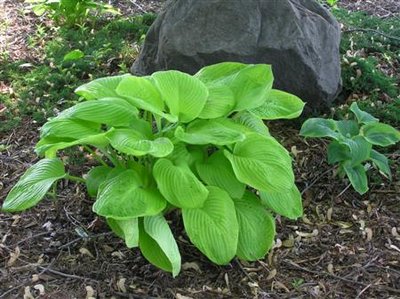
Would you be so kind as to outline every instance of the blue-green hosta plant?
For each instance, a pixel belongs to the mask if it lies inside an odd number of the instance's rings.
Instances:
[[[86,99],[47,122],[42,128],[36,152],[44,158],[28,170],[10,192],[3,205],[3,210],[11,212],[24,210],[37,204],[56,181],[62,179],[84,181],[89,195],[94,198],[93,211],[106,219],[109,226],[130,248],[139,247],[142,253],[151,263],[175,275],[180,272],[181,256],[169,225],[164,216],[178,209],[174,214],[182,217],[186,233],[193,244],[215,264],[228,264],[235,256],[250,261],[262,258],[272,246],[275,234],[274,212],[293,219],[302,215],[301,196],[295,185],[290,156],[283,146],[270,134],[263,120],[296,118],[302,111],[304,103],[295,96],[272,88],[273,74],[269,65],[250,65],[227,62],[205,67],[193,76],[177,71],[160,71],[146,77],[126,75],[97,79],[78,88],[76,93]],[[65,172],[63,163],[57,156],[61,150],[75,146],[86,149],[100,163],[80,179]]]
[[[368,190],[368,182],[366,172],[368,165],[372,163],[382,174],[391,180],[391,171],[389,166],[389,162],[386,156],[373,149],[373,146],[387,147],[395,144],[400,141],[400,132],[391,126],[383,123],[368,113],[360,109],[355,101],[350,107],[350,111],[354,114],[355,119],[344,120],[336,121],[332,119],[314,118],[308,119],[301,127],[300,135],[308,137],[326,137],[333,140],[328,147],[328,163],[332,164],[339,163],[339,175],[343,176],[347,175],[351,184],[359,194],[365,194]]]

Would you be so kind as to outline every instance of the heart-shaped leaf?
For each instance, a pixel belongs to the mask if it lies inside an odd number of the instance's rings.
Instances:
[[[196,163],[196,168],[198,173],[200,177],[207,185],[216,186],[226,191],[233,198],[241,198],[245,191],[246,185],[240,182],[236,177],[234,173],[231,165],[228,159],[224,155],[222,151],[217,151],[209,157],[206,161],[202,162]]]
[[[340,141],[340,143],[345,145],[349,148],[350,152],[351,161],[352,165],[356,165],[367,160],[370,156],[371,148],[372,150],[372,145],[362,136],[357,136],[352,139],[348,138],[346,138]]]
[[[375,145],[386,147],[386,146],[393,145],[400,141],[400,132],[391,126],[386,124],[374,122],[370,122],[365,125],[361,128],[362,135],[364,136],[367,141]]]
[[[387,160],[386,156],[380,153],[375,150],[371,150],[370,157],[370,158],[372,161],[381,172],[382,172],[391,180],[392,177],[388,159]]]
[[[231,163],[236,176],[240,181],[256,189],[264,191],[279,192],[291,189],[294,183],[294,177],[291,165],[291,159],[288,153],[274,138],[270,137],[262,136],[258,134],[249,134],[245,140],[237,143],[234,148],[233,154],[225,150],[224,153]]]
[[[267,207],[274,212],[278,214],[286,217],[290,219],[297,219],[303,215],[303,211],[301,195],[295,184],[291,189],[285,192],[276,192],[260,191],[260,196],[263,204]]]
[[[208,195],[208,191],[204,185],[200,182],[187,165],[174,165],[169,159],[159,159],[155,164],[153,170],[153,174],[157,184],[158,188],[163,196],[173,205],[182,208],[194,208],[202,206]]]
[[[43,138],[49,137],[70,138],[68,141],[72,139],[76,140],[100,133],[100,124],[94,123],[77,119],[59,118],[57,117],[44,124],[44,125],[41,129],[40,137]]]
[[[130,75],[120,75],[118,76],[113,76],[101,78],[96,79],[79,87],[75,91],[75,93],[83,97],[88,100],[100,99],[110,97],[118,97],[116,89],[121,80]]]
[[[112,218],[118,220],[125,220],[145,216],[155,215],[161,212],[166,206],[166,201],[156,189],[147,188],[141,184],[143,184],[140,177],[134,170],[129,169],[124,171],[123,171],[113,178],[102,183],[99,188],[97,200],[93,206],[93,211],[101,216]]]
[[[182,212],[185,229],[192,243],[204,254],[212,261],[217,264],[222,265],[227,264],[235,256],[238,242],[239,227],[237,221],[235,207],[233,202],[228,193],[217,187],[208,186],[209,194],[207,199],[204,203],[203,207],[192,209],[183,207]]]
[[[146,139],[143,135],[136,131],[131,129],[115,129],[106,134],[109,140],[111,145],[117,150],[123,153],[136,156],[141,156],[149,154],[155,157],[164,157],[170,154],[173,150],[173,144],[169,139],[165,137],[161,137],[154,140],[150,140]]]
[[[301,99],[296,96],[286,92],[274,89],[271,89],[266,96],[263,104],[260,106],[249,111],[255,114],[259,118],[268,120],[281,119],[291,119],[296,118],[300,116],[303,110],[305,103]]]
[[[88,173],[86,177],[86,186],[89,196],[96,197],[99,186],[107,179],[108,174],[112,171],[112,167],[102,166],[98,166],[93,168],[88,172]]]
[[[115,234],[119,237],[124,240],[127,247],[130,248],[138,247],[139,243],[139,231],[138,218],[134,218],[125,220],[118,220],[110,218],[107,218],[107,222],[109,226]]]
[[[347,145],[339,143],[338,141],[334,140],[329,145],[327,150],[328,158],[328,163],[330,164],[334,164],[334,163],[343,161],[351,159],[351,155],[349,147]]]
[[[148,111],[165,118],[171,122],[177,122],[177,117],[165,113],[165,104],[158,90],[153,83],[151,78],[145,77],[127,76],[120,82],[116,90],[117,93],[127,99],[129,103],[140,109]]]
[[[235,143],[243,140],[247,137],[240,131],[242,129],[240,125],[229,119],[219,118],[220,119],[200,120],[196,120],[192,122],[184,129],[182,127],[178,127],[175,131],[175,136],[180,140],[190,144],[206,144],[225,145]]]
[[[359,133],[359,126],[357,122],[353,120],[342,120],[336,122],[338,131],[345,137],[350,138],[351,138],[358,135]]]
[[[179,121],[185,123],[191,121],[199,116],[204,107],[208,97],[208,89],[200,80],[187,74],[177,71],[170,70],[172,71],[156,72],[152,75],[152,78],[161,95],[163,100],[169,108],[169,112],[174,116],[178,117]]]
[[[358,106],[356,102],[353,102],[351,106],[350,107],[350,111],[352,111],[355,115],[359,124],[365,124],[374,122],[378,122],[379,120],[370,114],[366,112],[361,110]]]
[[[357,165],[353,165],[349,162],[350,163],[344,163],[343,167],[354,189],[361,195],[367,192],[369,188],[368,187],[368,182],[366,174],[366,172],[363,165],[359,164]]]
[[[275,232],[275,219],[265,209],[258,198],[252,193],[247,191],[241,199],[234,199],[234,201],[239,228],[239,233],[237,251],[237,256],[243,260],[252,261],[263,258],[268,251],[272,246],[274,242]]]
[[[243,126],[243,130],[246,134],[247,133],[251,132],[260,134],[264,136],[270,136],[269,130],[262,120],[253,114],[247,111],[242,111],[234,115],[233,120]]]
[[[96,101],[88,101],[79,103],[72,107],[62,112],[57,118],[74,118],[101,124],[106,124],[112,126],[129,126],[138,115],[138,110],[133,106],[129,104],[126,100],[119,98],[103,98]]]
[[[43,159],[38,162],[27,170],[14,187],[11,189],[3,203],[2,211],[13,212],[25,210],[37,204],[45,195],[54,182],[66,176],[63,163],[59,159],[53,158],[55,159]]]
[[[337,128],[337,126],[336,121],[335,121],[331,119],[315,118],[310,118],[303,123],[300,133],[300,135],[307,137],[329,137],[333,138],[337,140],[339,138],[339,134],[336,132]]]
[[[208,96],[207,101],[204,107],[199,116],[199,118],[205,119],[209,119],[223,117],[228,115],[232,111],[235,106],[235,100],[233,92],[225,86],[212,85],[208,87]]]

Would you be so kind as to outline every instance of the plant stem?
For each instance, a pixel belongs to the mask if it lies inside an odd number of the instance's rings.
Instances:
[[[65,180],[66,179],[73,181],[79,182],[81,183],[85,183],[86,181],[86,180],[80,177],[74,176],[68,174],[65,176]]]
[[[91,148],[87,146],[83,146],[85,150],[89,152],[96,160],[104,166],[108,166],[106,162],[91,149]]]

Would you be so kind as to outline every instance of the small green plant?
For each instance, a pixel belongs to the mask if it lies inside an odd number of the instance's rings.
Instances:
[[[26,0],[26,2],[34,4],[32,6],[33,11],[36,15],[40,16],[46,13],[59,24],[65,23],[66,25],[70,26],[82,24],[86,21],[89,16],[89,13],[94,11],[100,13],[106,13],[119,14],[118,10],[117,10],[108,4],[104,4],[100,2],[91,0]]]
[[[308,119],[301,127],[300,135],[308,137],[327,137],[333,139],[328,148],[328,163],[332,164],[339,163],[339,173],[342,177],[346,174],[349,179],[351,184],[358,193],[363,194],[368,191],[368,182],[366,174],[367,166],[365,162],[371,161],[375,167],[383,173],[387,178],[391,179],[391,172],[388,160],[386,156],[373,149],[373,145],[384,147],[395,144],[400,141],[400,132],[391,126],[383,123],[365,111],[360,110],[360,109],[355,101],[350,107],[350,111],[355,115],[356,120],[346,120],[336,121],[332,119],[314,118]]]
[[[205,67],[193,76],[177,71],[162,71],[146,77],[123,75],[98,79],[77,88],[76,93],[87,100],[66,110],[46,123],[41,130],[41,138],[36,147],[37,153],[45,157],[27,171],[9,193],[3,205],[3,211],[13,212],[25,210],[37,204],[45,195],[51,186],[62,178],[86,183],[88,194],[96,198],[92,211],[105,218],[112,230],[125,241],[128,247],[139,247],[144,256],[153,264],[176,275],[180,272],[181,257],[171,230],[164,216],[178,210],[174,215],[182,215],[186,233],[193,244],[215,264],[227,264],[235,255],[244,260],[255,260],[263,257],[273,244],[275,233],[275,223],[271,211],[293,219],[302,215],[301,195],[296,187],[289,154],[269,132],[262,120],[298,118],[305,104],[295,96],[272,88],[273,78],[271,67],[263,64],[253,65],[227,62]],[[57,154],[61,150],[78,145],[83,147],[100,163],[81,178],[68,174]]]

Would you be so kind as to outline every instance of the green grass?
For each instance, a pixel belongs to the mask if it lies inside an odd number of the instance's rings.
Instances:
[[[141,41],[155,17],[152,13],[130,18],[119,18],[108,21],[97,21],[93,27],[81,27],[69,28],[65,27],[51,28],[41,25],[37,26],[36,34],[29,39],[29,49],[39,54],[40,62],[29,64],[25,61],[7,62],[6,57],[0,59],[0,80],[12,88],[13,94],[0,94],[0,102],[5,104],[7,108],[5,118],[0,124],[0,132],[8,131],[17,125],[23,117],[31,117],[39,123],[44,123],[47,118],[55,115],[58,111],[70,106],[80,99],[73,92],[76,87],[92,79],[110,75],[129,72],[129,68],[137,54],[137,49],[134,45]],[[77,49],[84,53],[84,57],[78,60],[70,61],[64,61],[64,56],[71,51]]]
[[[343,99],[356,94],[360,108],[363,109],[381,119],[381,121],[396,127],[400,127],[400,91],[399,87],[400,83],[400,41],[386,37],[373,31],[356,31],[346,32],[346,30],[359,29],[370,29],[379,31],[389,36],[400,37],[400,18],[389,18],[383,19],[368,15],[362,12],[349,12],[344,9],[336,8],[331,10],[335,16],[345,27],[342,37],[340,48],[342,59]]]

